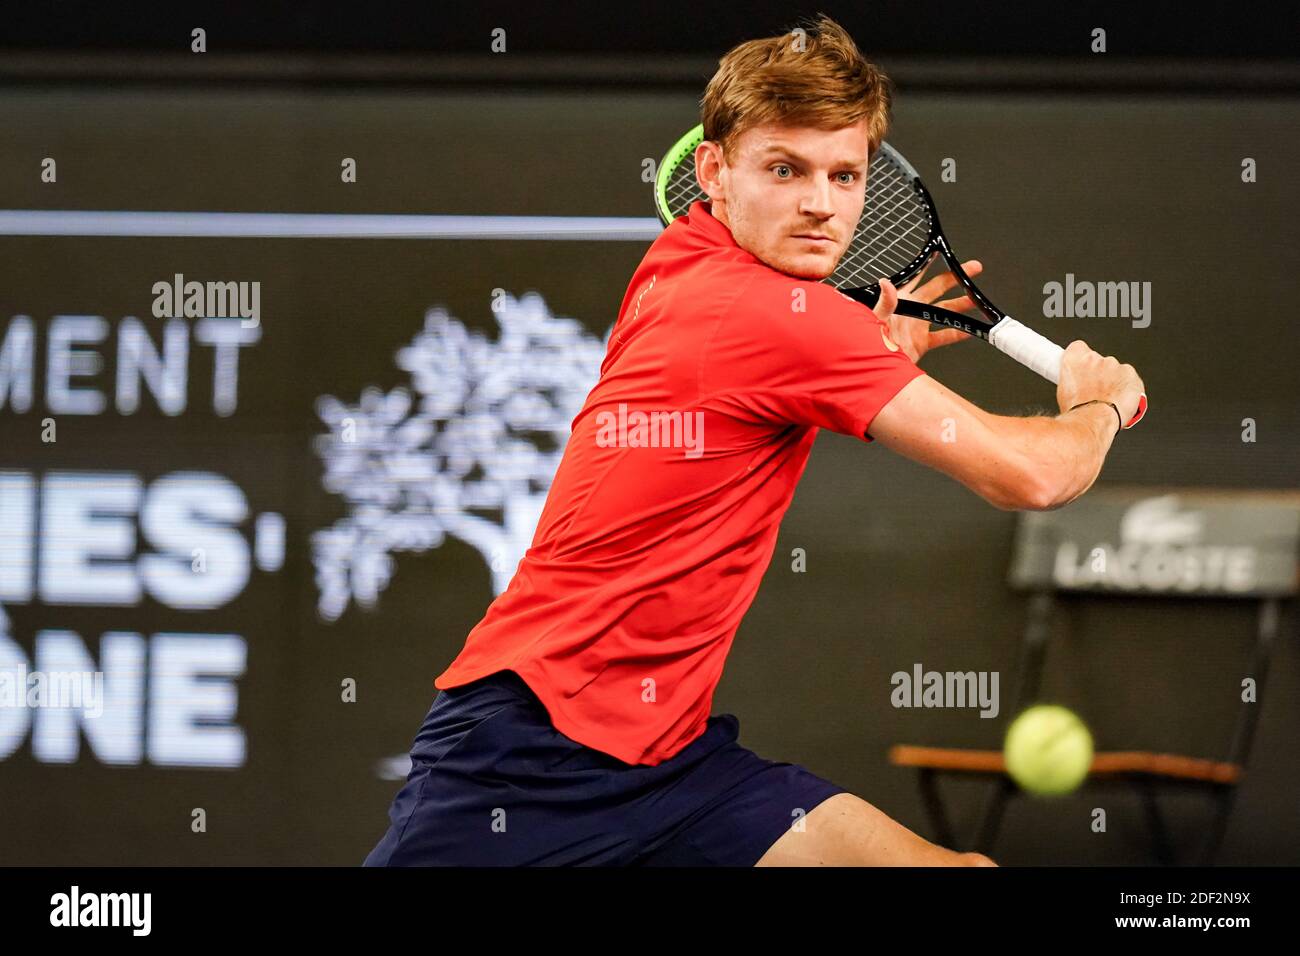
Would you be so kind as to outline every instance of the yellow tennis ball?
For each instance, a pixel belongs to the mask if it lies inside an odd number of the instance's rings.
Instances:
[[[1067,794],[1076,789],[1087,776],[1093,758],[1093,741],[1088,728],[1078,716],[1066,708],[1055,705],[1036,705],[1019,714],[1009,728],[1003,745],[1007,772],[1024,791],[1043,796],[1057,796]]]

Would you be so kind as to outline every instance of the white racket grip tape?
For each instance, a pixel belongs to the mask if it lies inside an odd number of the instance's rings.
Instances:
[[[1058,385],[1064,349],[1048,339],[1008,316],[999,321],[988,333],[989,341],[998,349],[1054,384]],[[1122,427],[1126,429],[1133,427],[1143,418],[1147,409],[1147,398],[1144,393],[1140,398],[1137,410],[1132,419]]]
[[[1064,352],[1063,348],[1009,316],[1000,320],[988,333],[989,341],[998,349],[1054,384],[1059,382],[1061,363]]]

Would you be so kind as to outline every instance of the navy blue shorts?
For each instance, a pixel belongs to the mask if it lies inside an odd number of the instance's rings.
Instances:
[[[544,706],[516,673],[505,671],[439,693],[411,749],[412,769],[389,810],[390,828],[364,862],[366,866],[619,865],[680,866],[752,866],[798,818],[843,789],[794,764],[765,760],[737,743],[740,722],[731,714],[710,716],[704,733],[670,759],[656,766],[632,765],[574,741],[553,728]]]

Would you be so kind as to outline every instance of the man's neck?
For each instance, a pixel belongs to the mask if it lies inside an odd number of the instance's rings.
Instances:
[[[730,226],[727,218],[725,202],[720,206],[716,206],[710,199],[704,202],[705,207],[713,218],[730,229]]]

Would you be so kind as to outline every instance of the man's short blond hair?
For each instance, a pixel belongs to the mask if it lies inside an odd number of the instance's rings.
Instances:
[[[772,123],[836,130],[867,119],[872,154],[884,139],[890,120],[893,88],[887,76],[862,55],[851,36],[824,13],[805,25],[778,36],[744,42],[725,53],[700,102],[705,139],[719,143],[727,156],[737,137],[754,126]]]

